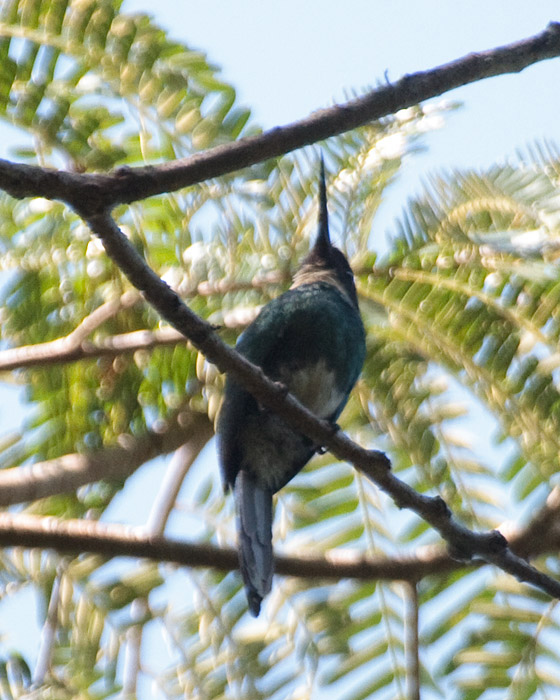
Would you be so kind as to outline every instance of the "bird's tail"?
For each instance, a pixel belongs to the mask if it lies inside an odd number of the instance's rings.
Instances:
[[[255,617],[259,615],[261,602],[264,597],[271,589],[273,569],[272,530],[272,491],[262,487],[245,471],[241,470],[236,477],[234,489],[237,517],[238,540],[240,567],[244,582],[250,611]]]

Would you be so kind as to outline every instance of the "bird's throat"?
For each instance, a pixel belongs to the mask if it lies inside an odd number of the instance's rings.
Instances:
[[[294,280],[290,288],[293,289],[304,285],[322,282],[332,285],[337,289],[350,301],[352,301],[347,291],[344,287],[334,270],[329,268],[319,268],[313,265],[304,265],[294,274]]]

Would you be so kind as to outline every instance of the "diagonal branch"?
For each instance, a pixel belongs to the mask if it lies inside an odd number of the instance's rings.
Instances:
[[[533,36],[508,45],[468,55],[433,69],[406,75],[393,84],[385,84],[357,99],[316,112],[306,118],[283,127],[277,127],[259,135],[216,147],[188,158],[161,165],[136,168],[120,168],[112,174],[75,174],[0,160],[0,188],[15,197],[40,196],[63,201],[79,211],[86,207],[89,213],[109,209],[120,203],[128,203],[185,187],[255,164],[352,129],[456,88],[490,77],[519,71],[536,62],[560,56],[560,23],[551,22],[545,30]]]
[[[128,291],[117,300],[107,302],[87,316],[69,335],[50,341],[0,350],[0,372],[74,362],[80,360],[114,356],[133,353],[139,350],[150,350],[157,347],[178,345],[186,342],[183,334],[172,328],[145,329],[89,340],[88,336],[103,323],[120,311],[132,307],[142,299],[140,294]],[[215,282],[205,281],[200,283],[186,295],[190,297],[199,296],[223,295],[229,292],[242,291],[262,288],[268,285],[279,284],[287,279],[285,274],[275,272],[267,275],[257,276],[251,281],[246,282],[223,279]],[[240,315],[234,310],[223,316],[223,327],[236,328],[245,327],[248,322],[246,313]]]
[[[151,432],[142,437],[123,436],[120,444],[87,454],[70,454],[47,461],[0,471],[0,506],[6,506],[35,500],[57,494],[73,492],[82,485],[105,479],[118,481],[125,479],[143,464],[154,457],[174,451],[193,437],[197,445],[203,440],[207,442],[213,435],[213,427],[206,414],[185,411],[181,416],[181,423],[177,422],[162,433]]]
[[[538,571],[523,559],[513,554],[504,536],[500,532],[474,533],[456,521],[444,501],[438,497],[430,497],[420,494],[392,474],[389,460],[382,452],[363,449],[339,431],[334,433],[331,423],[316,418],[280,385],[267,378],[263,372],[221,341],[208,323],[197,316],[185,305],[174,291],[151,270],[107,212],[86,218],[88,225],[101,239],[108,254],[135,287],[141,291],[148,302],[173,326],[191,340],[192,344],[223,372],[230,372],[261,404],[279,415],[319,445],[325,446],[339,459],[349,461],[391,497],[398,507],[410,509],[435,528],[447,542],[454,558],[470,561],[477,557],[495,565],[519,579],[533,584],[556,598],[560,598],[560,583]]]

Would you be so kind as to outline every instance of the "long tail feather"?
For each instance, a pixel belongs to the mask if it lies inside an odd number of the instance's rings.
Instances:
[[[234,490],[237,514],[237,524],[238,530],[240,567],[245,585],[250,611],[254,616],[258,616],[262,599],[271,589],[273,570],[272,529],[272,492],[260,486],[245,471],[240,471],[236,478]]]

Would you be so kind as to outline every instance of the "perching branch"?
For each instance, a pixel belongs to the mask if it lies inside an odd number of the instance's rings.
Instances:
[[[66,202],[76,210],[90,214],[109,209],[120,203],[128,203],[185,187],[258,163],[355,128],[451,90],[489,77],[520,71],[536,62],[560,56],[560,23],[551,22],[541,33],[511,44],[482,52],[473,53],[433,69],[404,76],[393,84],[385,84],[357,99],[316,112],[306,118],[283,127],[277,127],[259,135],[216,147],[188,158],[161,165],[136,168],[121,168],[110,174],[75,174],[0,160],[0,188],[15,197],[41,196]]]
[[[398,507],[410,509],[435,528],[447,542],[454,558],[469,561],[477,557],[495,565],[519,579],[533,584],[556,598],[560,598],[560,583],[538,571],[523,559],[512,553],[504,536],[498,532],[474,533],[457,522],[441,498],[421,495],[391,473],[389,460],[383,453],[373,450],[366,450],[354,443],[339,431],[334,433],[330,423],[318,419],[280,385],[267,378],[259,367],[253,365],[221,341],[208,323],[197,316],[181,301],[177,294],[150,269],[108,214],[99,214],[86,219],[89,226],[101,239],[108,254],[135,287],[143,293],[147,301],[173,326],[191,340],[194,346],[223,372],[230,372],[264,406],[275,412],[318,444],[326,447],[339,459],[349,461],[391,497]]]

